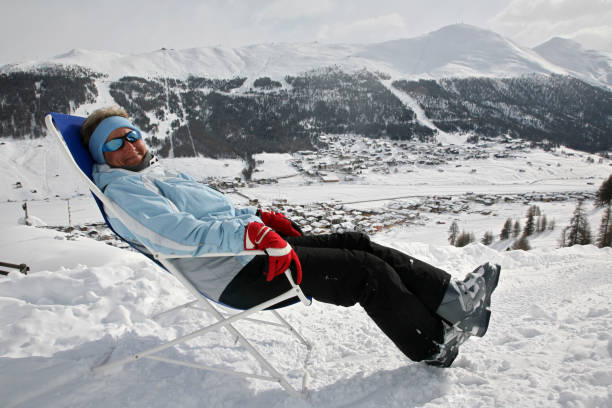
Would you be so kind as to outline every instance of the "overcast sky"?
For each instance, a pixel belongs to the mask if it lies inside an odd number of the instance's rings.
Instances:
[[[368,43],[418,36],[450,24],[465,23],[493,30],[522,45],[532,47],[556,36],[576,39],[589,48],[612,52],[612,0],[311,0],[99,0],[95,2],[86,0],[0,0],[0,64],[47,58],[76,48],[97,49],[129,53],[148,52],[162,47],[180,49],[215,45],[234,46],[274,42]]]

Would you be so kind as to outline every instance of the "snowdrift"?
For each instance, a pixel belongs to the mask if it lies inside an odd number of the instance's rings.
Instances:
[[[33,267],[30,276],[13,273],[0,280],[0,402],[3,407],[109,407],[193,407],[212,406],[261,407],[342,406],[361,407],[581,406],[600,407],[612,405],[612,250],[592,246],[524,251],[499,252],[476,243],[463,248],[410,242],[408,232],[374,238],[461,277],[485,260],[502,264],[502,277],[492,302],[492,323],[485,338],[468,340],[452,368],[444,370],[408,361],[384,336],[359,307],[343,308],[317,303],[308,309],[296,304],[282,312],[315,346],[309,366],[311,392],[307,401],[295,401],[281,389],[266,383],[141,360],[109,375],[92,375],[90,368],[107,359],[115,359],[192,329],[197,322],[195,312],[186,311],[164,318],[164,325],[175,324],[173,332],[164,332],[152,315],[188,300],[188,293],[174,278],[140,255],[85,238],[68,242],[61,233],[23,226],[9,227],[12,245],[7,238],[1,238],[0,260],[23,255],[26,249]],[[240,348],[221,334],[195,340],[167,353],[173,357],[244,370],[257,370],[255,362],[244,361]],[[259,333],[245,321],[240,326],[281,371],[288,372],[290,381],[301,380],[294,361],[305,358],[305,350],[282,332]]]

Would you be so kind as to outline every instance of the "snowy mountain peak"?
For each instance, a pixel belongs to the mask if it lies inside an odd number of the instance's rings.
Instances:
[[[581,44],[573,40],[565,38],[558,37],[554,37],[549,40],[533,48],[537,51],[548,49],[564,49],[583,52],[584,50]]]
[[[521,75],[527,73],[564,73],[562,69],[553,65],[531,50],[519,46],[494,32],[465,24],[457,24],[448,26],[416,38],[390,41],[367,46],[360,56],[385,62],[399,71],[413,76],[439,78],[444,77],[491,76],[501,77]]]
[[[504,37],[492,31],[475,26],[461,23],[462,24],[452,24],[433,31],[426,35],[426,36],[442,38],[447,40],[456,39],[472,41],[476,41],[480,40],[487,41],[495,38],[500,41],[507,41]]]
[[[522,47],[493,31],[465,24],[454,24],[418,37],[371,44],[324,44],[316,42],[302,43],[280,43],[258,44],[234,48],[221,46],[193,48],[179,50],[163,48],[148,52],[131,55],[108,51],[75,49],[47,60],[0,66],[0,72],[7,72],[34,69],[38,66],[67,65],[79,65],[108,75],[111,80],[127,76],[185,78],[191,75],[212,78],[246,77],[254,79],[265,76],[278,80],[288,75],[297,75],[317,68],[334,66],[347,71],[364,69],[387,73],[396,79],[459,77],[512,77],[532,73],[573,75],[608,88],[612,83],[609,59],[601,54],[584,50],[571,40],[555,39],[534,49]],[[588,61],[585,67],[575,60],[586,57]]]
[[[109,51],[101,50],[79,49],[75,48],[65,53],[55,56],[54,59],[57,60],[86,59],[89,58],[116,58],[124,56],[124,54]]]
[[[582,45],[575,41],[563,38],[556,37],[534,48],[534,51],[554,64],[567,70],[570,74],[588,82],[603,84],[612,90],[612,59],[605,55],[596,51],[585,49]]]

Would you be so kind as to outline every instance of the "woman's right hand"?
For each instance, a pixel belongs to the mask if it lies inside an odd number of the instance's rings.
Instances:
[[[267,274],[267,281],[270,281],[290,268],[291,264],[295,264],[297,277],[296,282],[299,285],[302,279],[302,270],[299,258],[291,246],[274,231],[270,227],[258,222],[250,222],[245,229],[244,244],[245,250],[263,250],[268,254],[269,260],[269,266]]]

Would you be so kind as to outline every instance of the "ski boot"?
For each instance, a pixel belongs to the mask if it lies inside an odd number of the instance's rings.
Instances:
[[[439,345],[439,352],[428,359],[424,360],[425,363],[432,366],[441,367],[450,367],[453,362],[456,358],[459,350],[459,346],[469,338],[470,334],[461,330],[454,326],[443,322],[444,330],[444,343]]]
[[[487,263],[478,267],[472,272],[467,274],[463,281],[451,280],[440,305],[436,313],[445,320],[459,329],[472,335],[479,337],[484,336],[488,328],[491,313],[490,309],[491,295],[498,284],[501,266]]]

